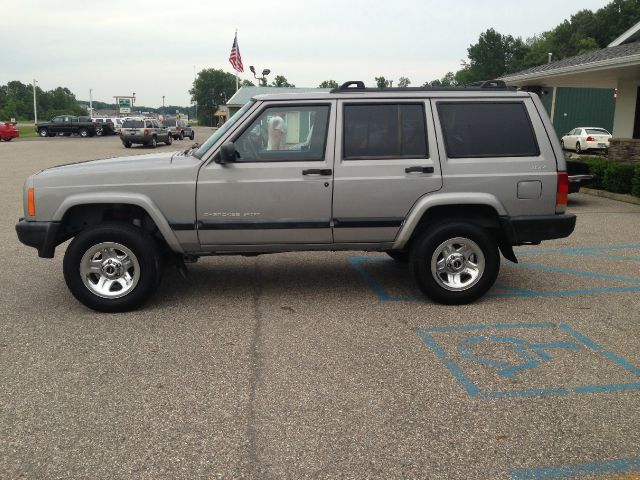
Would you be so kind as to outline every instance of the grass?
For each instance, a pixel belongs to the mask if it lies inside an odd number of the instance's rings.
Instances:
[[[38,138],[34,125],[18,124],[18,128],[20,135],[18,138],[14,139],[14,141],[29,140],[33,139]]]

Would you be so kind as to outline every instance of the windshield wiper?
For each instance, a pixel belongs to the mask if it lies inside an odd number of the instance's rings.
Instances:
[[[185,152],[182,152],[186,155],[190,155],[193,151],[200,147],[200,144],[196,142],[190,147],[183,151]]]

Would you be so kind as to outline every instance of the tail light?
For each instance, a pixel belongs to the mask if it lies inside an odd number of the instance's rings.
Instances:
[[[35,215],[35,197],[34,188],[32,187],[28,189],[28,212],[29,216],[34,217]]]
[[[557,182],[556,205],[556,213],[562,213],[565,211],[568,201],[569,184],[568,173],[559,171],[557,174]]]
[[[143,135],[146,136],[150,135],[149,134],[149,130],[148,129],[144,129]]]
[[[591,142],[595,141],[595,139],[593,137],[589,136],[588,136],[586,140],[586,141]]]

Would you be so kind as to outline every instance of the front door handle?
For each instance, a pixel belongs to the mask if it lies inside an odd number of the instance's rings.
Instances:
[[[311,175],[328,176],[332,175],[332,169],[307,169],[302,171],[303,176],[304,175]]]
[[[430,166],[427,167],[423,166],[415,166],[413,167],[409,167],[405,168],[405,173],[434,173],[434,167]]]

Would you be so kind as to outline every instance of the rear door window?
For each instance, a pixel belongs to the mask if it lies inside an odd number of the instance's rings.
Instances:
[[[343,135],[344,159],[378,159],[401,158],[428,158],[424,104],[346,104],[344,108]]]
[[[512,157],[538,156],[540,153],[531,122],[523,102],[437,102],[437,108],[448,157],[453,158]]]

